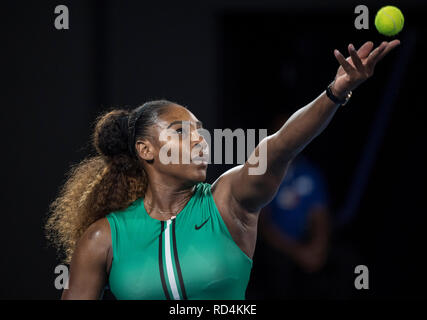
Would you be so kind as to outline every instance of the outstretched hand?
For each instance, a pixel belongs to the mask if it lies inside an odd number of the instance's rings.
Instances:
[[[345,97],[348,92],[354,89],[367,79],[373,75],[375,66],[383,57],[400,44],[400,40],[394,40],[390,42],[385,41],[373,51],[373,43],[369,41],[362,45],[357,51],[351,43],[348,47],[348,51],[350,55],[347,59],[336,49],[334,51],[334,55],[340,64],[332,88],[333,93],[337,96],[342,98]]]

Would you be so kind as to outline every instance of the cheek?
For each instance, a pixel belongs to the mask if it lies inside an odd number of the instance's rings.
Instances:
[[[183,154],[187,155],[191,153],[191,145],[188,140],[183,139],[180,143],[180,152]]]
[[[206,172],[206,168],[195,165],[191,163],[192,152],[191,151],[191,145],[186,139],[174,140],[176,141],[163,142],[159,147],[156,157],[159,162],[159,164],[165,171],[174,172],[176,175],[187,176],[195,174],[200,174],[200,172]]]

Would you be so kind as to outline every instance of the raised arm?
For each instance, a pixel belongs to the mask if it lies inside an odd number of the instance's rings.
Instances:
[[[256,213],[273,198],[284,176],[289,163],[311,141],[324,130],[339,107],[323,92],[316,99],[294,113],[277,132],[261,141],[244,165],[238,166],[232,169],[219,178],[216,184],[223,185],[232,199],[231,201],[235,202],[246,212]],[[348,93],[356,88],[367,79],[372,76],[376,63],[400,43],[398,39],[390,42],[384,42],[373,51],[373,42],[366,42],[357,52],[351,44],[347,47],[350,55],[347,59],[336,49],[334,54],[340,65],[331,88],[333,94],[342,100]],[[264,174],[250,174],[252,169],[258,166],[254,161],[266,146],[266,170]]]

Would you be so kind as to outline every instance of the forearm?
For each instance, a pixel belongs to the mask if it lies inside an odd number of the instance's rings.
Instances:
[[[338,108],[338,105],[333,102],[326,96],[326,92],[322,94],[309,104],[296,111],[276,133],[262,140],[243,167],[236,171],[232,179],[232,193],[245,210],[252,212],[256,212],[271,200],[281,182],[292,159],[313,139],[325,128]],[[256,166],[266,168],[262,174],[250,174],[249,169]],[[260,162],[253,161],[258,153]],[[261,161],[265,161],[266,165],[261,166]]]
[[[279,131],[274,134],[270,140],[267,150],[267,155],[271,169],[274,168],[274,162],[287,162],[293,158],[300,152],[318,135],[326,128],[339,106],[333,102],[327,97],[325,91],[314,100],[294,113],[282,127]]]
[[[322,132],[329,123],[339,106],[330,100],[324,90],[315,100],[294,113],[278,132],[262,140],[243,166],[237,167],[225,174],[229,177],[222,179],[231,185],[230,193],[232,200],[237,201],[244,212],[256,213],[272,199],[280,184],[292,159],[300,152],[318,135]],[[346,92],[352,91],[367,79],[372,76],[375,65],[379,60],[400,43],[397,39],[390,42],[384,42],[374,50],[372,42],[367,42],[356,52],[352,44],[348,46],[350,56],[346,59],[338,50],[334,50],[334,54],[340,65],[335,76],[332,91],[340,100],[346,96]]]

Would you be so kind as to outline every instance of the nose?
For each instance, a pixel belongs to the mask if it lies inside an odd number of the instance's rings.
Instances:
[[[198,132],[195,130],[192,134],[192,138],[191,140],[193,144],[192,147],[200,148],[200,152],[204,154],[208,154],[209,152],[209,147],[207,142],[203,135],[202,135]]]
[[[204,141],[204,137],[202,135],[201,136],[197,130],[193,130],[191,136],[191,141],[192,141],[196,144],[198,144]]]

